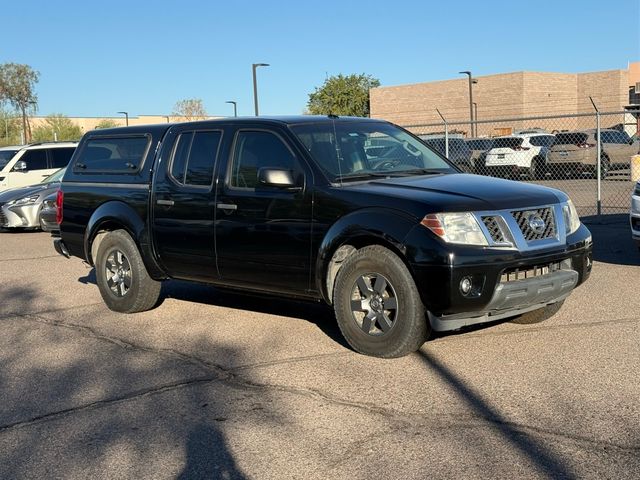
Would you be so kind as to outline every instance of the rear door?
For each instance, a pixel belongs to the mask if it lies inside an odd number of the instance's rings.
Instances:
[[[218,187],[215,215],[216,248],[218,269],[225,283],[271,291],[307,293],[310,285],[310,275],[312,219],[312,175],[300,152],[288,138],[285,131],[257,128],[239,128],[234,133],[233,148],[226,164],[220,164],[220,177],[225,180]],[[258,170],[269,167],[289,170],[296,182],[296,188],[278,188],[261,185],[258,180]]]
[[[215,262],[214,245],[214,208],[212,187],[214,167],[224,138],[224,130],[220,128],[206,129],[185,125],[172,128],[163,141],[164,146],[154,179],[151,199],[154,245],[160,261],[171,275],[177,278],[208,280],[218,278]]]

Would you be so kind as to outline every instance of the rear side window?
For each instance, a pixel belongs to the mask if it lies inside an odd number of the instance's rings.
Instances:
[[[629,143],[630,139],[626,132],[606,131],[602,131],[601,134],[603,143],[624,144]]]
[[[136,172],[140,167],[143,162],[148,150],[150,142],[150,136],[146,135],[138,135],[134,136],[100,137],[90,138],[84,145],[79,157],[75,163],[74,171],[99,172],[112,172],[117,171],[131,173]]]
[[[55,148],[50,150],[51,158],[52,163],[51,168],[61,168],[67,166],[76,148]]]
[[[184,185],[206,187],[212,184],[213,170],[217,155],[220,142],[222,135],[222,131],[198,131],[196,132],[185,132],[180,134],[176,142],[170,168],[171,177],[178,183]]]
[[[47,169],[47,155],[45,149],[34,149],[25,151],[23,155],[20,157],[19,161],[23,161],[26,162],[26,171],[35,170]]]

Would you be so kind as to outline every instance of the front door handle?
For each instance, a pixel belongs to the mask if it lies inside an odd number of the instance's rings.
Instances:
[[[174,205],[174,201],[173,200],[169,200],[159,199],[155,202],[159,205],[168,206],[172,206]]]
[[[216,208],[219,209],[229,211],[233,211],[237,210],[237,205],[233,204],[216,203]]]

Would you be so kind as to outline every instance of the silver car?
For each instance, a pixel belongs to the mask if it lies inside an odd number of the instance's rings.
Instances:
[[[44,179],[41,183],[29,186],[15,188],[0,192],[0,228],[40,228],[39,215],[44,199],[54,192],[58,189],[66,168],[62,168]]]

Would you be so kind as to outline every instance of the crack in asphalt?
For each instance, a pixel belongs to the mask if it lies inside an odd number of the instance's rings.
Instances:
[[[314,359],[349,355],[353,352],[338,352],[271,361],[228,368],[176,350],[148,347],[99,333],[91,327],[49,319],[33,314],[22,314],[13,316],[55,327],[68,328],[89,337],[104,341],[122,348],[139,350],[195,365],[213,375],[204,376],[133,392],[114,398],[97,401],[75,407],[40,415],[24,420],[0,426],[0,433],[96,408],[137,400],[151,395],[163,393],[177,389],[217,382],[223,383],[235,388],[268,390],[302,396],[324,403],[358,409],[374,415],[380,416],[404,429],[416,430],[420,428],[449,428],[453,427],[472,428],[483,428],[488,423],[495,428],[506,427],[525,433],[533,433],[593,446],[604,449],[612,448],[627,452],[640,452],[640,446],[630,446],[581,436],[562,433],[538,427],[506,421],[486,415],[468,415],[468,421],[460,421],[460,415],[450,416],[455,421],[446,421],[434,419],[417,414],[408,414],[367,402],[353,401],[323,392],[317,389],[256,382],[242,376],[241,372],[257,368],[306,361]],[[640,321],[637,319],[619,319],[618,323],[630,323]],[[587,326],[613,322],[609,321],[581,325]],[[580,325],[559,325],[555,327],[576,327]],[[517,333],[515,332],[499,332],[491,335]],[[535,329],[519,330],[519,332],[537,330]]]
[[[104,305],[104,301],[81,305],[77,305],[70,307],[64,307],[53,309],[46,310],[42,310],[35,312],[12,312],[0,313],[0,319],[4,319],[10,317],[24,317],[28,315],[35,316],[50,313],[55,313],[69,311],[76,309],[90,307],[95,306]]]
[[[97,401],[82,405],[43,414],[23,420],[3,425],[0,425],[0,433],[10,430],[24,427],[81,412],[135,400],[148,396],[200,384],[216,381],[217,377],[206,376],[208,377],[198,377],[180,382],[173,383],[147,389],[138,390],[119,397]]]
[[[55,254],[55,255],[42,256],[38,257],[24,258],[18,258],[0,259],[0,263],[6,262],[17,261],[37,260],[49,258],[55,258],[59,256],[60,255]]]

